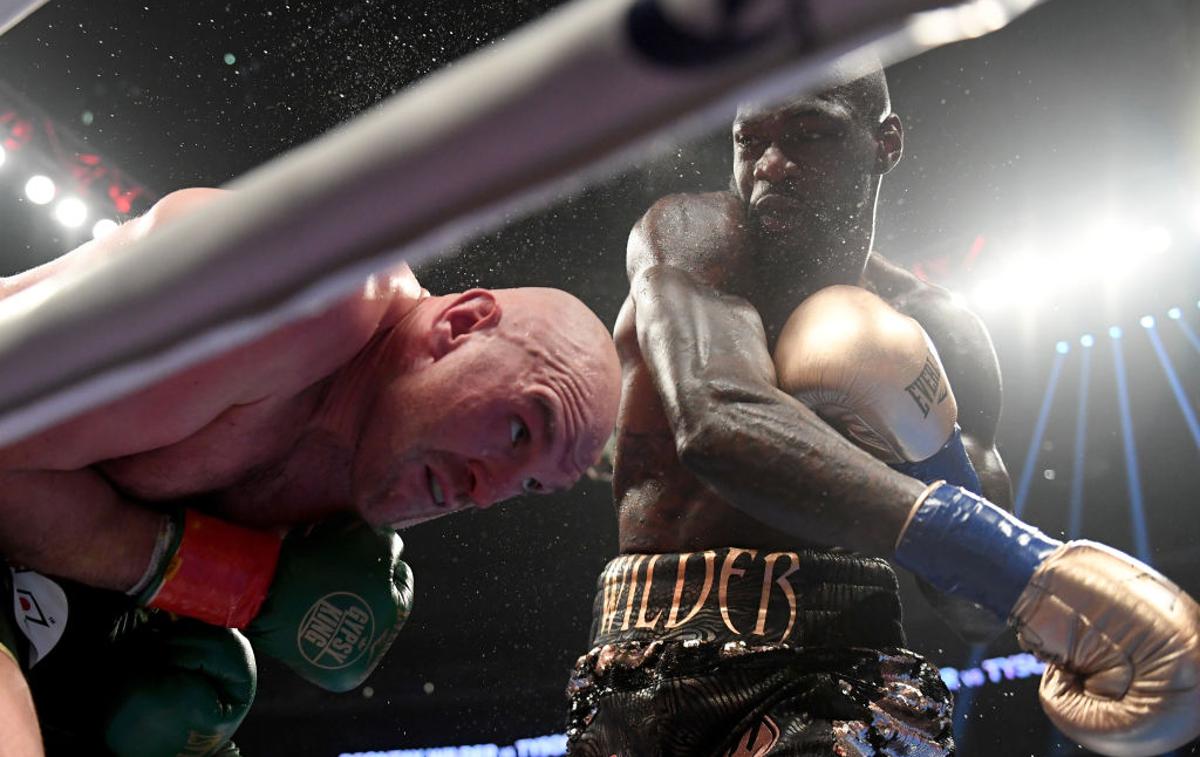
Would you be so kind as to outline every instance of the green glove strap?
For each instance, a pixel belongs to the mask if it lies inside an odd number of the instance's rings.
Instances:
[[[245,631],[258,651],[280,660],[305,679],[330,691],[347,691],[363,683],[382,658],[408,616],[412,601],[412,575],[400,557],[403,547],[400,537],[392,530],[376,530],[357,519],[341,517],[291,532],[285,539],[269,593],[258,614]]]

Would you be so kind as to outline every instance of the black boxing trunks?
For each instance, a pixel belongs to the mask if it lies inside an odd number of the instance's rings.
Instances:
[[[625,555],[610,562],[600,576],[594,607],[591,651],[577,661],[569,687],[568,754],[578,757],[659,757],[892,756],[921,757],[953,754],[950,695],[933,666],[905,648],[896,576],[884,560],[817,551],[773,552],[732,547],[689,554]]]

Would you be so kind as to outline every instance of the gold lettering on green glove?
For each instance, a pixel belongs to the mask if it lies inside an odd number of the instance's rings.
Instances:
[[[375,634],[375,620],[370,607],[359,595],[348,592],[334,592],[325,595],[315,602],[306,613],[300,625],[297,636],[297,647],[302,657],[315,667],[330,670],[342,669],[355,663],[368,648]]]

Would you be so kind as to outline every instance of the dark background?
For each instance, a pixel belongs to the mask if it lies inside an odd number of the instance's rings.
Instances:
[[[1200,592],[1200,517],[1191,511],[1200,481],[1200,449],[1138,318],[1151,313],[1192,414],[1200,401],[1200,343],[1189,342],[1179,323],[1200,332],[1200,7],[1186,0],[1054,0],[989,37],[933,51],[889,69],[894,105],[906,121],[906,157],[884,184],[876,246],[975,302],[993,333],[1007,388],[999,445],[1016,483],[1022,474],[1060,339],[1070,347],[1031,470],[1026,517],[1058,536],[1067,528],[1080,378],[1080,335],[1095,333],[1083,474],[1082,536],[1135,550],[1109,326],[1119,325],[1152,562],[1195,594]],[[284,2],[54,1],[0,39],[0,110],[21,113],[35,134],[0,167],[0,272],[13,273],[85,242],[88,232],[65,230],[20,195],[31,169],[50,171],[82,153],[97,153],[110,179],[145,190],[134,201],[135,213],[172,188],[223,183],[311,138],[546,10],[554,2]],[[616,548],[608,485],[584,480],[571,493],[448,518],[406,532],[407,554],[418,576],[418,603],[408,626],[368,687],[343,695],[324,694],[264,661],[259,700],[237,739],[247,755],[331,755],[356,750],[492,742],[561,731],[565,674],[586,643],[594,576]],[[665,192],[724,187],[730,169],[727,136],[721,133],[689,144],[667,147],[606,183],[563,200],[418,272],[429,289],[442,293],[472,286],[551,285],[573,290],[611,323],[624,296],[623,251],[627,230],[649,203]],[[976,688],[959,729],[964,755],[1048,755],[1068,752],[1038,710],[1034,679]],[[938,623],[904,577],[910,645],[942,664],[966,668],[973,652]],[[1104,230],[1106,218],[1160,228],[1171,240],[1165,250],[1106,282],[1105,246],[1116,244],[1119,258],[1138,260],[1146,239]],[[974,298],[974,288],[1025,260],[1033,268],[997,306]],[[75,180],[96,209],[103,206],[104,181]],[[1009,634],[982,654],[993,657],[1018,651]],[[1069,267],[1053,268],[1072,249],[1079,256]],[[1165,316],[1172,305],[1183,310],[1178,324]]]

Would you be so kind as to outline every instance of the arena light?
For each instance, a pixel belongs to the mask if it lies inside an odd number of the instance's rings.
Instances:
[[[971,298],[977,307],[986,311],[997,310],[1009,301],[1011,284],[1006,278],[995,277],[982,280],[972,291]]]
[[[0,166],[4,165],[6,161],[7,151],[1,143],[0,145]]]
[[[1091,334],[1085,334],[1080,337],[1080,343],[1082,347],[1089,348],[1095,345],[1095,341],[1094,336]]]
[[[1057,254],[1034,253],[1026,250],[1005,252],[1006,265],[978,283],[971,294],[972,303],[982,312],[997,311],[1004,307],[1034,308],[1051,299],[1060,299],[1066,290],[1086,288],[1094,282],[1107,284],[1110,289],[1126,285],[1131,275],[1150,259],[1169,250],[1174,241],[1166,227],[1114,219],[1105,219],[1091,224],[1084,233],[1075,235],[1074,243],[1054,245]]]
[[[1143,232],[1142,239],[1147,253],[1151,255],[1159,255],[1167,251],[1173,245],[1173,239],[1169,231],[1164,227],[1157,225],[1153,225],[1145,228]]]
[[[1108,331],[1108,333],[1111,339],[1116,340],[1121,338],[1123,334],[1122,329],[1118,326],[1111,326]]]
[[[50,203],[55,197],[57,190],[56,186],[52,179],[44,175],[39,175],[32,176],[26,183],[24,189],[26,197],[35,204],[40,205],[44,205]]]
[[[1024,308],[1036,308],[1051,294],[1056,282],[1070,280],[1070,276],[1050,269],[1055,263],[1048,261],[1041,261],[1031,254],[1025,253],[1014,257],[1004,270],[980,282],[972,292],[972,300],[980,309],[993,311],[1009,305],[1015,305]]]
[[[1109,282],[1120,284],[1149,257],[1165,251],[1170,246],[1170,235],[1164,228],[1153,226],[1139,226],[1123,220],[1111,219],[1096,224],[1084,237],[1081,253],[1091,270],[1100,271]]]
[[[1176,307],[1172,307],[1167,311],[1167,315],[1170,319],[1174,320],[1178,320],[1182,317],[1182,312],[1180,308]]]
[[[1149,315],[1145,315],[1140,318],[1139,322],[1142,327],[1146,329],[1152,329],[1155,325],[1155,320],[1153,316]]]
[[[85,203],[77,197],[66,197],[57,204],[54,211],[54,216],[59,223],[68,228],[79,228],[86,220],[89,212]]]
[[[103,218],[95,222],[92,228],[92,237],[95,239],[103,238],[117,229],[119,225],[116,221],[107,218]]]

